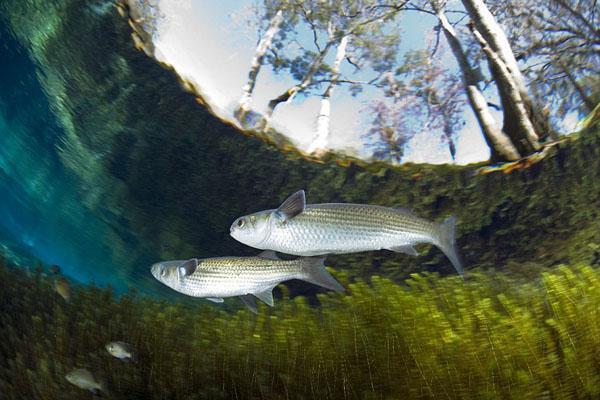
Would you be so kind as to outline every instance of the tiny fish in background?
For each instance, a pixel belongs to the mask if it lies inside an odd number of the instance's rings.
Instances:
[[[136,355],[131,345],[125,342],[121,341],[116,341],[108,343],[105,347],[109,354],[123,361],[136,361]]]
[[[160,262],[151,266],[151,273],[156,279],[172,289],[189,296],[205,298],[213,302],[222,303],[224,297],[238,296],[251,311],[256,312],[256,303],[253,296],[273,307],[272,289],[281,282],[293,279],[303,280],[334,291],[344,291],[343,287],[327,271],[324,264],[324,258],[303,257],[292,260],[282,260],[277,257],[274,252],[266,251],[255,257],[224,257]]]
[[[54,282],[53,286],[55,291],[67,302],[71,301],[70,300],[70,285],[68,281],[64,278],[62,277],[58,277]]]
[[[299,256],[309,256],[351,253],[385,249],[417,256],[417,251],[413,246],[420,243],[429,243],[439,247],[450,260],[457,271],[462,275],[463,268],[458,255],[455,242],[455,217],[451,217],[440,223],[427,220],[417,216],[409,210],[372,205],[336,203],[316,204],[306,205],[305,194],[302,190],[297,192],[284,201],[279,208],[262,211],[236,219],[230,229],[230,235],[239,242],[258,249],[266,249]]]
[[[82,368],[78,368],[80,369],[75,369],[68,373],[65,377],[67,381],[76,386],[82,389],[87,390],[91,392],[95,395],[103,395],[108,393],[103,384],[97,380],[93,374],[89,370]]]
[[[50,273],[56,275],[60,274],[61,271],[60,266],[59,266],[55,264],[50,266],[49,271]]]

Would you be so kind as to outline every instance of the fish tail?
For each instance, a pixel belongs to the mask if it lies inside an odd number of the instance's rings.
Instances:
[[[345,290],[344,288],[327,270],[324,263],[326,257],[305,257],[306,262],[303,267],[302,275],[298,278],[300,279],[331,290],[341,292]]]
[[[461,260],[458,253],[455,240],[455,230],[457,218],[455,216],[451,216],[441,223],[437,233],[436,244],[450,260],[454,267],[461,276],[464,275],[464,272]]]
[[[101,383],[98,387],[91,389],[91,391],[94,396],[101,397],[106,397],[110,396],[110,393],[106,387],[107,386],[103,383]]]

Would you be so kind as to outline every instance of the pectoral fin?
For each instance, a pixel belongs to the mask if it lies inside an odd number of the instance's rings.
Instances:
[[[302,212],[306,206],[305,194],[304,190],[300,190],[289,197],[282,203],[276,211],[283,220],[284,222],[288,220],[293,218]]]
[[[252,294],[262,301],[268,305],[272,307],[274,306],[273,294],[272,293],[272,288],[269,288],[266,290],[254,293]]]
[[[255,298],[252,295],[248,294],[249,295],[245,295],[239,296],[240,299],[249,310],[254,313],[257,314],[257,306]]]
[[[224,299],[219,297],[207,297],[206,299],[215,303],[223,303],[224,301]]]
[[[327,270],[324,264],[325,257],[307,257],[304,259],[306,262],[303,268],[304,272],[302,277],[300,279],[334,291],[343,292],[344,290],[343,286],[338,282],[335,279]]]
[[[415,248],[411,245],[405,245],[401,246],[394,246],[387,249],[395,252],[399,252],[414,256],[418,256],[418,253]]]
[[[275,251],[269,250],[265,250],[258,255],[260,258],[274,260],[280,260],[280,258],[276,255]]]

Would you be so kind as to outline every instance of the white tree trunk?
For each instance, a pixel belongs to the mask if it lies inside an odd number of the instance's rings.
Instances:
[[[314,153],[320,150],[326,149],[328,142],[330,130],[331,97],[335,86],[339,77],[341,64],[345,57],[349,36],[344,36],[341,40],[337,47],[336,57],[332,69],[331,80],[322,96],[321,106],[317,121],[317,133],[308,150],[309,153]]]
[[[265,55],[267,51],[271,46],[273,38],[279,31],[281,23],[283,20],[283,11],[279,10],[271,20],[269,27],[261,39],[256,49],[252,60],[247,82],[242,89],[242,93],[236,113],[236,117],[241,121],[249,111],[252,95],[256,82],[258,74],[262,66]]]
[[[534,150],[539,150],[540,146],[538,142],[538,137],[528,114],[517,85],[507,67],[497,54],[493,51],[477,29],[473,28],[472,30],[477,40],[482,46],[482,48],[494,70],[497,71],[494,77],[497,85],[502,86],[504,95],[508,97],[507,99],[510,105],[511,118],[514,118],[520,134],[524,136]],[[504,110],[505,114],[510,110]]]
[[[432,5],[441,24],[444,34],[457,61],[460,69],[462,79],[470,105],[482,130],[485,139],[492,153],[492,159],[498,159],[512,161],[520,159],[520,155],[516,148],[509,138],[498,126],[490,111],[485,98],[478,87],[478,80],[477,75],[471,66],[453,27],[447,19],[442,9],[433,0]]]
[[[488,44],[492,51],[496,53],[503,62],[517,87],[528,116],[535,130],[537,136],[541,137],[547,134],[552,134],[552,130],[547,121],[538,107],[534,103],[527,88],[524,77],[520,70],[512,49],[504,31],[482,0],[461,0],[471,19],[476,28]],[[514,129],[513,118],[510,114],[514,112],[508,103],[508,110],[504,106],[506,114],[504,122],[506,132]],[[536,140],[529,148],[535,148],[539,146]]]
[[[476,27],[490,47],[502,59],[513,78],[521,93],[525,93],[528,97],[528,92],[526,87],[524,78],[518,66],[518,64],[505,33],[503,30],[482,0],[461,0]]]

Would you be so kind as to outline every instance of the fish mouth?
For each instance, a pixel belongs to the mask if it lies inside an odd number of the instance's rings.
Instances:
[[[151,273],[154,277],[155,278],[160,281],[160,275],[164,268],[164,266],[163,264],[159,262],[152,265],[150,269],[151,271]]]

